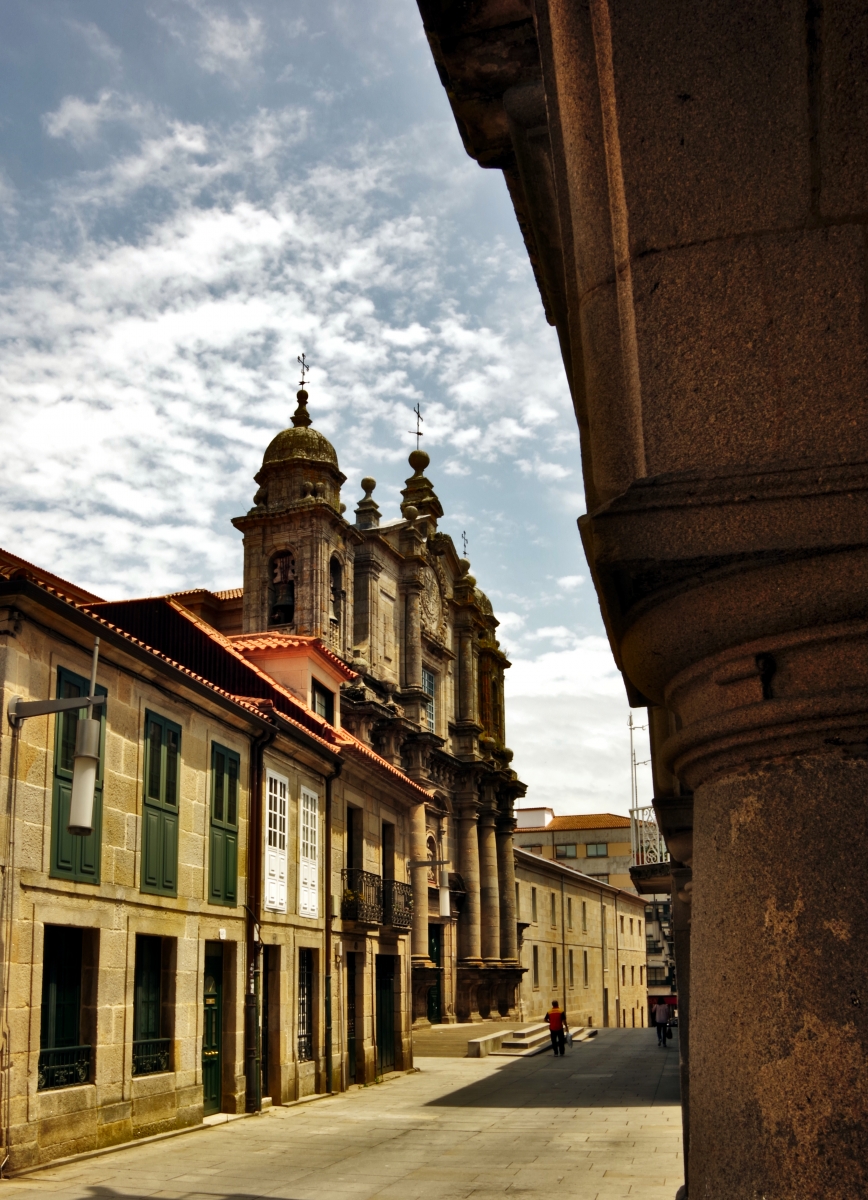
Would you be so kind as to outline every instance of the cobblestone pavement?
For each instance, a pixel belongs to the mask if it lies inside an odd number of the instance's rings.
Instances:
[[[672,1200],[683,1180],[676,1041],[658,1049],[653,1030],[612,1030],[554,1060],[550,1053],[525,1060],[429,1057],[416,1059],[421,1071],[336,1097],[271,1111],[197,1132],[43,1170],[4,1183],[2,1199],[131,1200],[142,1196],[170,1200],[250,1200],[260,1196],[289,1200],[479,1200],[520,1195],[527,1200]]]

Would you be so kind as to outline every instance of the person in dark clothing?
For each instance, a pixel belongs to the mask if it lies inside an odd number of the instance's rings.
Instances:
[[[656,1004],[653,1011],[657,1030],[658,1045],[666,1046],[666,1033],[671,1014],[668,1006],[661,1001]]]
[[[551,1008],[546,1015],[545,1019],[549,1026],[553,1051],[556,1057],[565,1055],[566,1035],[568,1027],[566,1015],[560,1008],[557,1001],[553,999]]]

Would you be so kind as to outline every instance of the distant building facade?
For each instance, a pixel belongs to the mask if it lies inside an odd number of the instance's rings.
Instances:
[[[633,892],[609,885],[555,859],[546,858],[516,847],[516,907],[521,933],[521,961],[523,968],[520,1018],[527,1021],[541,1019],[556,998],[573,1025],[643,1027],[648,1023],[645,971],[646,967],[645,902]]]
[[[630,823],[628,818],[606,813],[556,816],[551,808],[520,808],[516,810],[515,845],[549,859],[573,866],[584,873],[621,889],[636,891],[630,874],[631,856]]]

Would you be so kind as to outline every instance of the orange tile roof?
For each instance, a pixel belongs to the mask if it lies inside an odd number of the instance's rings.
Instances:
[[[98,596],[10,552],[0,548],[0,573],[7,577],[12,577],[16,570],[21,570],[25,577],[33,577],[33,581],[46,585],[58,594],[75,602],[87,601],[96,602],[102,600]]]
[[[219,590],[213,593],[215,595],[222,600],[226,600],[242,598],[244,590],[243,587],[235,587],[233,588]]]
[[[521,834],[536,832],[548,832],[601,829],[630,829],[630,819],[613,814],[604,813],[602,814],[583,814],[555,817],[545,826],[537,826],[520,828],[516,829],[516,833]]]
[[[229,639],[243,654],[249,650],[312,648],[321,654],[348,681],[358,678],[358,673],[352,670],[318,637],[280,633],[249,633],[243,634],[229,635]]]

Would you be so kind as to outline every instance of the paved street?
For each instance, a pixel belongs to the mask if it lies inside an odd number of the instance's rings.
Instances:
[[[610,1200],[673,1200],[682,1178],[676,1041],[665,1051],[657,1047],[652,1030],[602,1030],[596,1040],[576,1047],[562,1060],[547,1054],[527,1060],[419,1057],[419,1072],[337,1097],[271,1111],[259,1117],[238,1120],[202,1131],[44,1170],[3,1184],[3,1200],[49,1196],[54,1200],[129,1200],[143,1196],[182,1200],[244,1200],[267,1195],[292,1200],[456,1200],[519,1196],[532,1200]]]

